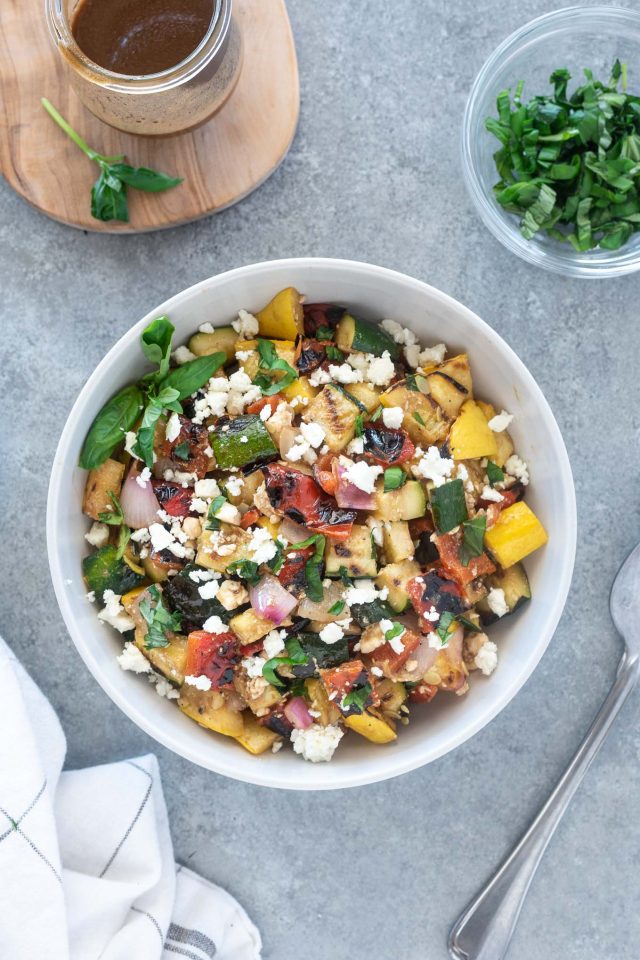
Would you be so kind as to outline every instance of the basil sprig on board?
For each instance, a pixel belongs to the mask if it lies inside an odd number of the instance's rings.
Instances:
[[[89,470],[100,466],[123,441],[126,432],[131,431],[142,415],[134,451],[150,469],[153,465],[153,446],[156,427],[165,410],[182,413],[181,402],[202,387],[226,360],[225,353],[219,352],[192,360],[175,369],[170,369],[172,340],[175,329],[167,317],[163,316],[154,320],[141,334],[141,346],[146,358],[158,367],[135,384],[125,387],[106,403],[95,419],[84,442],[79,461],[80,467]]]
[[[103,156],[93,149],[75,131],[46,98],[42,98],[41,103],[50,116],[84,153],[100,167],[100,174],[91,191],[91,213],[94,218],[104,222],[114,220],[124,222],[129,220],[127,193],[128,187],[148,192],[161,192],[176,186],[183,182],[183,178],[175,178],[163,173],[144,167],[135,168],[124,162],[124,155],[114,156]]]
[[[555,70],[550,77],[553,93],[537,95],[527,102],[522,99],[523,81],[518,82],[512,98],[509,90],[502,91],[497,98],[497,116],[485,120],[486,129],[500,141],[501,147],[494,156],[500,179],[493,188],[497,201],[506,210],[519,216],[521,233],[528,240],[541,230],[556,240],[570,243],[579,253],[594,248],[617,250],[640,228],[640,96],[627,93],[626,67],[616,59],[608,84],[593,78],[592,70],[584,69],[585,81],[569,95],[568,88],[570,73],[565,69]]]

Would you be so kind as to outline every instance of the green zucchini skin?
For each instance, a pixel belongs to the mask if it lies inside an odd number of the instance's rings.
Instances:
[[[523,565],[520,562],[505,570],[500,570],[488,577],[488,588],[498,588],[503,590],[509,611],[505,616],[512,614],[531,599],[531,590],[528,578]],[[487,626],[495,622],[499,619],[490,608],[485,598],[477,603],[477,609],[483,625]]]
[[[430,504],[435,524],[439,533],[445,533],[453,529],[463,522],[468,519],[468,515],[464,493],[463,481],[459,478],[444,484],[439,487],[434,487],[430,492]]]
[[[358,399],[354,396],[344,387],[340,384],[333,382],[328,385],[340,393],[356,406],[359,412],[366,414],[368,413],[366,406]]]
[[[83,559],[82,563],[83,575],[89,591],[94,591],[97,600],[102,601],[104,592],[110,590],[119,595],[123,595],[143,583],[145,578],[134,571],[121,559],[117,555],[117,550],[116,546],[106,545]]]
[[[210,440],[218,468],[225,470],[244,467],[253,463],[277,456],[278,452],[268,431],[258,415],[244,415],[217,425],[210,435]],[[225,425],[229,430],[222,430]]]
[[[235,358],[235,348],[239,336],[232,326],[223,326],[214,329],[212,333],[198,332],[191,337],[188,344],[189,350],[197,356],[205,356],[220,351],[225,353],[227,363]]]
[[[378,325],[355,317],[347,312],[337,326],[336,343],[339,348],[345,351],[353,350],[371,354],[380,357],[386,350],[392,359],[396,361],[400,356],[400,347],[387,332]]]

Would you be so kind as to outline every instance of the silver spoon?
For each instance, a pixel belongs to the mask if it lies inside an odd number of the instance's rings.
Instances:
[[[640,543],[631,553],[618,571],[610,594],[610,610],[613,621],[625,644],[613,686],[567,769],[538,815],[513,851],[486,886],[469,904],[452,928],[448,943],[450,955],[455,960],[502,960],[505,956],[529,887],[545,850],[572,798],[604,741],[620,709],[637,682],[640,671]]]

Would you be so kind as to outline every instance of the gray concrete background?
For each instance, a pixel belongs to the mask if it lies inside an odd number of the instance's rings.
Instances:
[[[162,234],[117,238],[80,234],[41,217],[0,183],[0,276],[2,280],[2,547],[0,558],[0,629],[59,711],[69,742],[68,765],[73,768],[155,750],[159,757],[177,857],[239,897],[262,930],[267,960],[440,960],[449,924],[521,833],[563,769],[609,687],[620,648],[608,616],[607,595],[616,568],[639,536],[637,457],[640,402],[638,305],[640,276],[592,283],[547,275],[510,256],[482,227],[462,189],[457,140],[465,97],[477,68],[505,34],[551,5],[541,2],[370,0],[321,2],[288,0],[301,62],[302,110],[299,132],[284,164],[256,194],[217,217]],[[465,302],[495,327],[520,355],[545,391],[564,433],[576,478],[580,531],[573,587],[564,617],[546,656],[522,692],[490,726],[450,756],[395,781],[343,793],[297,794],[255,788],[208,774],[157,746],[118,711],[88,674],[68,639],[50,586],[45,549],[45,501],[50,462],[67,413],[92,368],[125,330],[156,303],[209,275],[252,261],[295,255],[326,255],[378,262],[424,279]],[[627,707],[552,843],[531,890],[510,954],[515,960],[637,959],[640,921],[637,909],[640,794],[640,698]]]

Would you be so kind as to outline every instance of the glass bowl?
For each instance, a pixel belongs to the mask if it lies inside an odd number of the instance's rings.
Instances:
[[[616,58],[629,66],[629,92],[640,91],[640,14],[634,10],[608,6],[573,6],[544,15],[528,23],[508,37],[493,53],[482,67],[472,87],[464,115],[462,137],[462,162],[466,186],[485,225],[505,247],[528,262],[564,276],[595,278],[616,276],[630,273],[640,268],[640,232],[633,234],[629,241],[617,251],[595,249],[587,252],[576,252],[572,246],[539,233],[531,240],[526,240],[520,232],[518,217],[504,211],[493,197],[493,186],[499,178],[493,158],[500,142],[484,128],[485,118],[496,115],[496,98],[501,89],[512,88],[521,78],[525,83],[523,96],[525,100],[537,94],[550,92],[549,77],[553,70],[566,66],[572,75],[569,90],[582,81],[584,67],[592,69],[595,77],[607,79]]]

